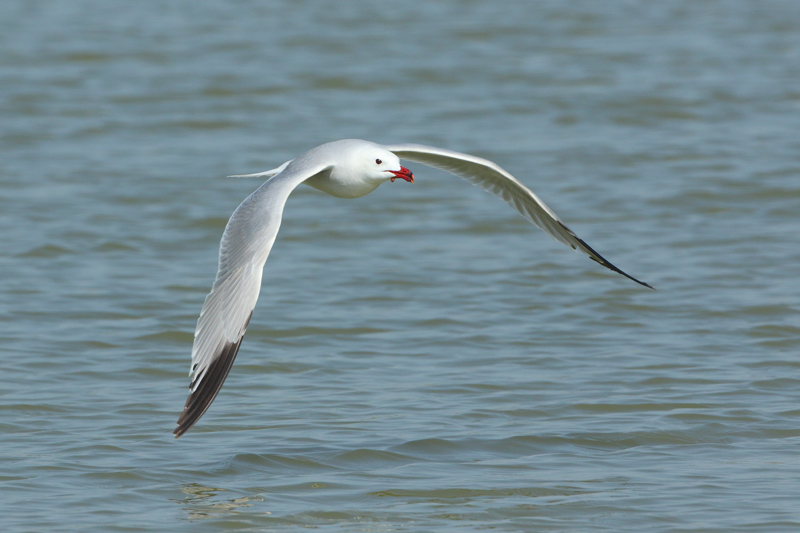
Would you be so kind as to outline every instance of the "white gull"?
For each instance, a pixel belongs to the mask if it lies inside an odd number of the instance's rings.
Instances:
[[[192,427],[206,411],[218,393],[232,366],[259,295],[263,268],[276,238],[287,198],[299,184],[305,183],[339,198],[357,198],[372,192],[382,183],[399,178],[414,183],[413,173],[399,164],[401,159],[414,161],[450,172],[502,198],[524,217],[559,241],[586,254],[596,262],[646,287],[651,286],[627,274],[609,262],[571,231],[532,191],[495,163],[475,156],[417,144],[381,145],[361,140],[347,139],[321,145],[270,171],[233,177],[265,177],[270,178],[239,205],[227,223],[220,245],[218,271],[210,293],[205,300],[197,324],[192,352],[190,393],[173,433],[179,437]]]

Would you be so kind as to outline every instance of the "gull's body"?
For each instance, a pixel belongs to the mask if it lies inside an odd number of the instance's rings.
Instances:
[[[190,393],[174,433],[178,438],[197,422],[217,395],[234,361],[259,294],[263,268],[279,230],[284,206],[289,195],[299,184],[305,183],[339,198],[356,198],[370,193],[383,182],[400,178],[413,183],[413,173],[400,165],[399,159],[408,159],[447,171],[463,178],[502,198],[527,219],[559,241],[585,253],[592,259],[644,286],[651,286],[628,275],[607,261],[579,238],[531,191],[510,174],[491,161],[469,155],[421,145],[409,144],[386,146],[349,138],[321,145],[273,170],[239,177],[269,177],[267,181],[240,204],[231,217],[225,229],[220,246],[218,272],[210,294],[206,298],[197,323],[193,348]]]

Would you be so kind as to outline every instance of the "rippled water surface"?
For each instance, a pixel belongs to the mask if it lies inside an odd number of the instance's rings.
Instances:
[[[0,4],[0,181],[2,385],[0,389],[0,528],[4,531],[276,531],[311,528],[329,531],[793,531],[800,528],[800,300],[798,231],[800,207],[800,3],[788,1],[428,2],[351,1],[121,2],[7,0]],[[659,289],[646,290],[551,240],[496,199],[446,174],[411,163],[417,182],[388,184],[360,200],[338,200],[306,187],[294,192],[264,275],[262,295],[234,369],[214,404],[197,426],[176,442],[170,434],[185,399],[193,328],[216,269],[218,243],[227,217],[259,182],[223,178],[273,167],[322,142],[347,137],[430,144],[492,158],[533,188],[578,234],[615,264]]]

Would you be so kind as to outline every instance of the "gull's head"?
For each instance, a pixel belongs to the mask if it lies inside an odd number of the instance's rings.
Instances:
[[[384,182],[399,178],[413,184],[414,177],[411,171],[401,165],[398,156],[380,145],[366,141],[350,139],[325,144],[317,148],[334,162],[329,173],[310,177],[305,183],[337,197],[346,198],[355,198],[363,196],[371,192]]]
[[[357,152],[351,162],[357,167],[356,171],[360,174],[367,180],[381,183],[388,180],[394,182],[394,180],[400,178],[410,183],[414,183],[414,177],[412,172],[408,169],[402,166],[398,157],[393,153],[378,146],[369,146]]]

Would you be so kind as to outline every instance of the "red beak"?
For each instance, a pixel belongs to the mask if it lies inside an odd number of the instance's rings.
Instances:
[[[399,171],[388,171],[395,175],[391,179],[390,177],[391,182],[398,178],[402,179],[410,183],[414,183],[414,178],[413,174],[410,170],[406,168],[401,166]]]

